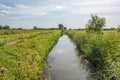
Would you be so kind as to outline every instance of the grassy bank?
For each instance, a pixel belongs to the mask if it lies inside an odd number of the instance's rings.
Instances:
[[[56,30],[51,31],[47,30],[49,31],[44,31],[44,32],[40,34],[35,36],[35,37],[28,41],[23,42],[10,46],[1,46],[0,49],[0,80],[42,80],[43,76],[44,69],[46,58],[46,57],[51,49],[57,41],[60,35],[60,31]]]
[[[82,30],[84,31],[78,30],[69,30],[71,31],[66,31],[66,32],[69,36],[75,43],[80,51],[84,56],[84,58],[88,60],[94,67],[96,76],[98,80],[120,80],[120,33],[119,33],[115,31],[102,31],[102,33],[101,34],[95,33],[86,33],[86,31]]]

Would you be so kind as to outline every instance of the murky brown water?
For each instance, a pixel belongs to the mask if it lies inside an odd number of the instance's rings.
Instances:
[[[51,80],[95,80],[91,78],[90,73],[91,75],[90,71],[90,68],[86,65],[82,63],[81,62],[82,58],[81,60],[81,57],[77,56],[76,46],[73,43],[66,35],[64,35],[59,39],[58,43],[57,43],[49,54],[47,64],[48,69],[49,67],[51,78]],[[47,73],[47,70],[46,71]]]

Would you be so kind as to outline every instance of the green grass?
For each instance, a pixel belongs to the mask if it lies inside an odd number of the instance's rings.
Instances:
[[[56,31],[54,30],[52,31],[48,31],[41,33],[46,35],[41,35],[41,34],[38,36],[29,41],[20,43],[12,46],[4,46],[0,47],[0,69],[3,69],[4,67],[3,74],[0,70],[1,73],[0,74],[0,80],[35,80],[39,78],[39,80],[42,80],[44,71],[45,64],[46,58],[49,52],[54,45],[57,41],[60,35],[60,31],[56,30]]]
[[[27,33],[31,32],[29,33],[34,32],[38,30],[15,30],[9,29],[11,30],[0,30],[0,36],[3,35],[10,35],[15,34],[26,33]]]
[[[69,30],[71,31],[66,31],[66,32],[69,36],[74,41],[78,48],[82,53],[84,56],[84,58],[88,60],[94,67],[96,71],[96,76],[98,79],[99,80],[119,80],[120,78],[120,34],[118,32],[114,31],[103,31],[102,30],[103,34],[93,33],[86,33],[85,31],[81,31]]]
[[[26,32],[22,33],[22,32],[18,34],[2,35],[0,37],[0,46],[3,46],[10,42],[13,42],[19,40],[24,41],[24,39],[31,39],[36,37],[40,35],[47,34],[49,32],[50,33],[52,31],[43,30],[45,31],[40,30],[42,31],[36,31],[38,30],[34,31],[36,30],[30,32]],[[21,29],[21,31],[22,31],[22,30]],[[8,32],[9,32],[9,31],[8,30]]]

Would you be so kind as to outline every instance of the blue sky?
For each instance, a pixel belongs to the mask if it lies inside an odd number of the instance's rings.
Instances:
[[[114,28],[118,27],[119,24],[120,26],[120,0],[0,0],[0,25],[9,25],[12,27],[16,27],[16,28],[20,27],[25,28],[31,28],[34,26],[36,26],[44,28],[49,28],[53,27],[55,28],[59,26],[56,26],[60,23],[64,24],[66,27],[71,28],[85,28],[85,26],[89,19],[91,14],[96,14],[100,17],[102,17],[106,18],[106,26],[107,28],[116,27]]]

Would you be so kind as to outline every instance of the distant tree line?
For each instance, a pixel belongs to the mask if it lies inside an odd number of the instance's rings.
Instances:
[[[91,18],[86,25],[86,28],[70,29],[72,28],[68,29],[71,30],[87,30],[89,32],[94,32],[92,31],[99,32],[100,32],[102,28],[104,29],[102,30],[118,30],[116,31],[120,32],[120,26],[119,24],[117,28],[104,28],[103,27],[105,26],[105,18],[101,18],[96,15],[91,15]],[[35,26],[31,29],[15,28],[12,28],[8,25],[3,25],[5,26],[1,25],[0,26],[0,30],[11,30],[9,29],[14,30],[62,30],[63,31],[67,29],[67,27],[66,27],[62,24],[58,24],[58,28],[40,28],[36,26]]]
[[[33,30],[58,30],[60,28],[40,28],[36,26],[35,27],[34,25]]]
[[[10,29],[10,26],[9,25],[5,25],[5,26],[0,25],[0,30],[5,29],[6,30]]]
[[[17,28],[12,28],[8,25],[2,26],[1,24],[0,26],[0,30],[58,30],[60,28],[40,28],[36,26],[33,27],[33,29],[29,29]]]

